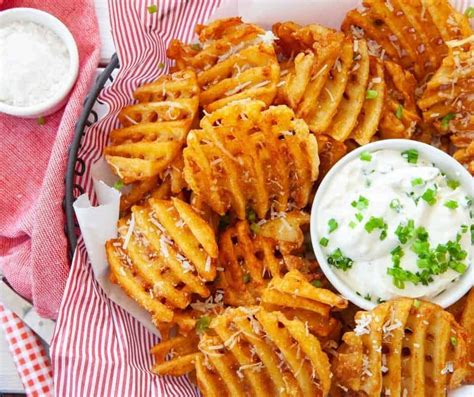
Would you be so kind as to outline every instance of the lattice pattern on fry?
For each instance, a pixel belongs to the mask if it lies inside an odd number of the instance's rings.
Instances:
[[[264,223],[252,224],[252,232],[247,221],[240,221],[222,233],[219,241],[220,255],[220,263],[224,270],[220,275],[218,284],[223,290],[225,303],[235,306],[258,303],[263,289],[273,277],[281,276],[287,271],[293,268],[304,270],[307,265],[303,259],[294,257],[292,253],[302,247],[304,237],[300,227],[309,224],[309,215],[298,211],[283,214],[278,218]]]
[[[213,22],[208,25],[198,25],[196,31],[201,45],[188,45],[176,40],[172,40],[167,53],[169,58],[176,60],[176,68],[180,70],[190,68],[196,72],[199,84],[201,88],[200,103],[206,111],[211,112],[233,101],[249,98],[262,100],[267,105],[271,104],[276,94],[280,70],[272,43],[272,37],[260,28],[254,25],[245,23],[239,18],[229,18]]]
[[[155,177],[162,173],[174,159],[183,145],[197,113],[199,101],[198,97],[199,91],[195,73],[190,70],[159,77],[155,82],[139,87],[134,93],[134,97],[138,100],[137,104],[125,107],[119,114],[119,119],[123,127],[112,131],[110,135],[110,144],[104,149],[105,158],[117,175],[127,184],[142,180],[144,184],[151,183]],[[143,184],[137,190],[143,190]]]
[[[292,319],[297,318],[305,323],[308,328],[311,332],[319,337],[327,337],[336,334],[339,329],[339,322],[330,316],[330,313],[333,308],[338,309],[343,309],[347,307],[347,301],[343,298],[329,290],[324,288],[317,287],[309,282],[306,276],[297,270],[291,270],[282,277],[274,277],[269,283],[263,291],[261,297],[261,304],[267,311],[281,311],[287,318]]]
[[[356,326],[353,332],[346,333],[343,337],[343,343],[332,363],[335,380],[335,385],[370,396],[408,396],[412,397],[435,396],[445,396],[448,389],[459,386],[466,375],[467,370],[466,333],[451,314],[434,304],[427,302],[403,298],[377,305],[371,312],[357,312],[356,317]]]
[[[148,206],[133,206],[130,217],[121,218],[118,227],[120,238],[107,241],[106,250],[111,272],[111,279],[122,287],[124,291],[152,314],[153,320],[156,324],[177,321],[174,317],[174,309],[185,309],[191,301],[192,293],[207,298],[210,293],[204,282],[214,280],[216,273],[216,261],[218,250],[213,230],[204,220],[197,215],[190,205],[176,198],[170,201],[151,198]]]
[[[468,374],[465,379],[465,383],[470,384],[474,384],[474,332],[473,334],[474,326],[474,288],[472,288],[469,293],[465,295],[462,299],[452,306],[447,309],[450,313],[452,313],[456,319],[466,332],[467,340],[468,364]]]
[[[467,18],[452,7],[447,0],[365,0],[363,3],[366,8],[353,10],[348,13],[341,27],[344,32],[349,33],[358,38],[368,39],[369,53],[384,60],[389,59],[399,64],[405,69],[412,71],[420,82],[424,82],[439,66],[447,51],[446,41],[463,39],[473,34]]]
[[[301,320],[288,320],[281,312],[268,312],[258,307],[242,307],[234,309],[228,309],[221,315],[212,320],[209,331],[201,336],[199,346],[202,355],[196,359],[196,375],[199,387],[205,397],[225,395],[232,396],[267,396],[271,395],[290,396],[328,396],[331,381],[330,367],[328,358],[321,348],[318,339],[309,332]]]
[[[234,210],[239,219],[245,219],[246,208],[252,206],[260,219],[264,218],[272,206],[278,211],[285,211],[289,205],[300,209],[307,205],[313,183],[317,179],[319,162],[316,139],[310,133],[304,120],[296,119],[292,110],[285,106],[276,106],[263,111],[264,102],[247,100],[233,103],[206,116],[201,121],[201,129],[191,131],[187,141],[188,145],[184,150],[184,177],[190,188],[218,214],[223,215],[230,209]]]
[[[414,99],[416,81],[409,72],[404,72],[398,65],[388,61],[383,62],[369,54],[366,40],[349,37],[345,37],[340,33],[315,25],[301,26],[291,23],[277,24],[272,28],[279,38],[279,49],[284,54],[291,53],[293,58],[286,59],[281,64],[283,78],[280,85],[277,101],[284,103],[293,108],[298,116],[304,119],[312,131],[318,135],[325,134],[341,142],[351,138],[359,144],[365,144],[371,141],[378,131],[381,138],[410,138],[418,120]],[[295,57],[293,51],[300,51]]]

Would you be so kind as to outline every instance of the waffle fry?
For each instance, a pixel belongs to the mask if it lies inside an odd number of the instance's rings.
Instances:
[[[235,100],[250,99],[258,99],[270,106],[276,94],[280,70],[270,38],[261,28],[251,24],[243,23],[240,18],[230,18],[216,21],[208,25],[198,25],[196,29],[200,43],[199,49],[192,45],[186,45],[177,40],[172,40],[167,53],[169,58],[176,60],[176,68],[180,70],[190,68],[195,70],[201,90],[200,103],[206,111],[211,112],[216,110]]]
[[[124,108],[119,115],[119,120],[124,127],[110,132],[110,144],[104,149],[105,159],[117,175],[127,184],[137,181],[150,181],[164,170],[176,156],[184,143],[187,134],[197,113],[199,89],[195,74],[191,71],[185,71],[166,76],[162,76],[154,82],[140,87],[133,93],[139,103]]]
[[[289,320],[279,312],[270,313],[258,307],[242,307],[234,309],[228,309],[221,315],[216,317],[211,323],[209,332],[202,335],[198,346],[202,354],[198,358],[196,364],[196,372],[198,384],[204,396],[216,396],[220,395],[239,396],[247,395],[260,396],[276,395],[327,396],[330,386],[329,360],[321,348],[318,339],[308,332],[303,322],[296,320]]]
[[[176,321],[173,309],[185,309],[191,301],[191,295],[196,294],[202,297],[208,297],[210,293],[204,282],[214,280],[216,273],[215,259],[218,253],[213,230],[195,213],[189,205],[175,198],[171,201],[160,200],[151,198],[148,206],[134,206],[130,217],[121,218],[119,222],[119,238],[108,241],[106,245],[107,256],[111,270],[111,279],[122,287],[124,291],[150,312],[155,323]]]
[[[398,0],[394,1],[376,0],[367,0],[363,2],[365,9],[349,11],[341,27],[344,32],[352,34],[356,37],[368,40],[370,54],[384,60],[389,59],[415,74],[418,81],[423,82],[438,68],[442,60],[447,53],[446,41],[463,39],[473,34],[466,17],[454,10],[447,0]]]
[[[246,208],[250,206],[254,208],[259,218],[263,219],[274,202],[276,211],[284,211],[290,203],[298,209],[307,205],[313,183],[318,176],[317,140],[310,134],[304,121],[295,118],[293,112],[287,106],[276,106],[262,112],[265,104],[259,101],[237,101],[202,118],[200,130],[193,130],[188,137],[188,145],[184,150],[184,177],[190,188],[218,214],[223,215],[230,209],[234,210],[239,219],[245,219]]]
[[[363,393],[369,396],[387,395],[396,396],[408,395],[413,397],[430,395],[435,396],[446,396],[446,389],[451,389],[460,385],[467,373],[466,333],[450,314],[437,305],[423,301],[402,298],[381,304],[369,312],[358,312],[356,316],[356,328],[343,336],[343,345],[338,349],[338,353],[332,364],[336,384],[345,389]]]
[[[270,227],[265,230],[265,225],[252,229],[257,230],[257,234],[252,232],[247,221],[240,221],[223,232],[219,240],[220,256],[220,262],[224,269],[219,278],[219,285],[224,292],[224,303],[235,306],[249,304],[255,304],[260,298],[262,290],[268,283],[271,278],[280,276],[291,267],[300,267],[305,266],[298,261],[293,260],[292,252],[301,247],[303,242],[300,238],[301,227],[309,223],[309,217],[297,211],[286,213],[284,218],[274,219],[275,223],[270,223]],[[294,236],[291,241],[277,240],[281,235],[283,231],[269,238],[270,232],[280,228],[284,228],[285,236]]]

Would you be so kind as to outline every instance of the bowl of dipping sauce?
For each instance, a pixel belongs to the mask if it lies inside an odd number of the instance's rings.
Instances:
[[[313,203],[311,217],[311,239],[317,259],[325,275],[340,293],[359,307],[369,310],[379,303],[397,297],[408,297],[429,300],[445,308],[457,301],[472,287],[474,279],[473,248],[473,207],[474,185],[473,178],[465,168],[450,156],[432,146],[415,141],[394,139],[380,141],[363,146],[351,152],[340,160],[324,178],[318,189]]]
[[[30,118],[45,116],[54,112],[65,104],[67,97],[77,78],[79,67],[79,58],[77,46],[72,35],[65,25],[55,17],[45,12],[30,8],[15,8],[0,12],[0,112],[15,116]]]

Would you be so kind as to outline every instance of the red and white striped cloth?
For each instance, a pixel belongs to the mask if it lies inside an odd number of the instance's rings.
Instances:
[[[149,350],[158,340],[136,320],[121,308],[108,299],[94,278],[83,243],[80,239],[72,265],[59,313],[50,351],[54,373],[55,395],[72,397],[93,396],[170,396],[183,397],[200,395],[194,385],[185,378],[159,377],[151,373],[152,359]],[[131,102],[133,90],[140,84],[151,81],[161,73],[167,73],[169,62],[166,58],[166,49],[172,37],[191,42],[194,38],[194,28],[196,24],[206,22],[221,0],[163,0],[157,1],[133,0],[109,0],[109,7],[112,32],[121,67],[113,83],[102,90],[100,100],[110,108],[108,114],[86,131],[79,155],[86,163],[86,172],[75,180],[95,202],[90,171],[91,164],[100,158],[108,137],[107,132],[118,126],[116,115],[121,108]],[[147,7],[156,4],[157,13],[149,13]],[[167,66],[161,69],[156,66],[162,62]]]
[[[0,323],[4,332],[19,375],[28,397],[40,396],[45,397],[53,395],[53,375],[50,361],[44,348],[38,336],[26,326],[18,316],[6,308],[0,302]]]

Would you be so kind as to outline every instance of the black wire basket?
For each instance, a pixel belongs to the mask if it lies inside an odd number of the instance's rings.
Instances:
[[[87,128],[97,121],[98,117],[93,108],[98,98],[99,94],[108,80],[113,81],[112,74],[119,66],[119,60],[115,53],[111,59],[109,64],[97,78],[94,85],[86,97],[80,117],[75,127],[73,139],[69,149],[69,153],[65,178],[65,193],[63,205],[66,217],[65,232],[68,242],[68,248],[69,258],[71,261],[77,244],[77,239],[79,235],[79,230],[73,207],[73,203],[78,196],[84,193],[83,187],[75,183],[75,178],[84,174],[86,165],[84,161],[79,156],[79,152],[82,140]]]

